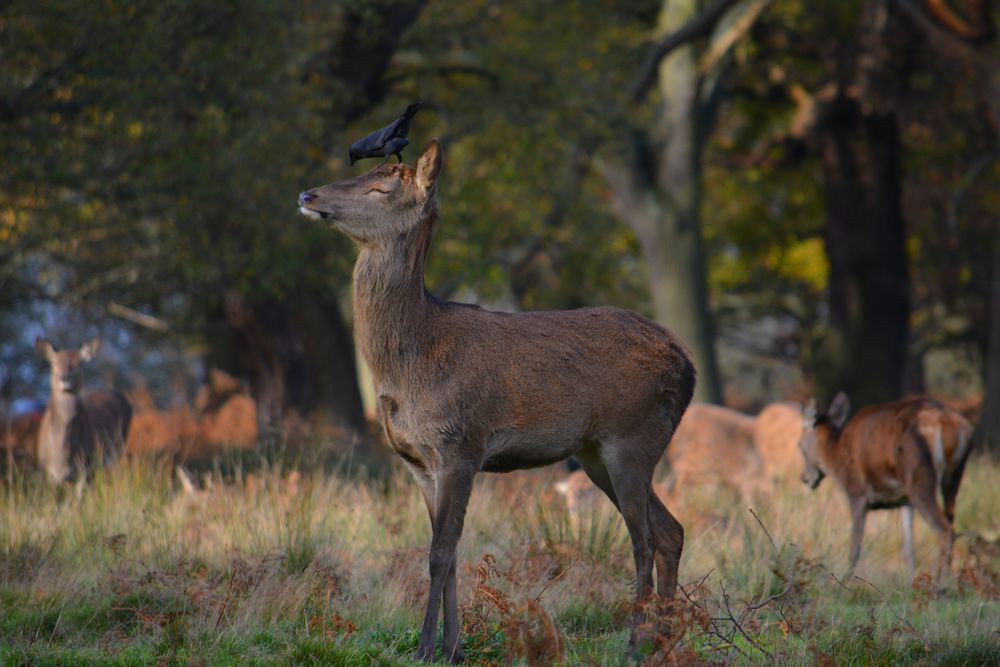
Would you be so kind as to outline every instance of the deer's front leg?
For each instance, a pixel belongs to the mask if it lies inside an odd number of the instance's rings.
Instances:
[[[444,617],[445,629],[444,658],[454,661],[461,659],[458,642],[457,594],[455,590],[455,566],[457,546],[462,530],[464,519],[476,469],[471,466],[462,465],[439,471],[436,475],[436,498],[433,521],[433,535],[429,557],[430,583],[426,614],[422,627],[417,656],[420,660],[431,661],[435,658],[436,635],[438,614],[444,596]]]
[[[868,511],[866,500],[863,496],[849,499],[852,523],[850,540],[849,564],[846,579],[853,577],[855,569],[860,557],[861,545],[865,527],[867,511]]]

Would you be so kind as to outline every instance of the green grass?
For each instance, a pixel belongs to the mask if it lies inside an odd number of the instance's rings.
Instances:
[[[39,665],[253,664],[412,665],[426,592],[426,549],[431,535],[422,499],[406,474],[398,470],[377,478],[260,462],[251,466],[231,461],[209,468],[210,487],[193,497],[182,494],[167,463],[138,459],[98,473],[81,498],[50,488],[36,474],[14,475],[14,483],[0,487],[0,664]],[[668,504],[685,526],[686,541],[680,576],[690,597],[660,619],[675,630],[647,648],[654,661],[670,654],[678,660],[764,664],[933,665],[1000,665],[1000,489],[997,465],[979,458],[970,464],[958,503],[958,541],[951,578],[940,591],[924,577],[911,584],[899,553],[900,533],[896,512],[872,513],[857,579],[842,582],[848,539],[848,513],[837,489],[827,482],[814,494],[792,482],[752,504],[760,522],[730,495],[705,486]],[[632,566],[629,542],[620,518],[602,497],[571,518],[552,489],[557,470],[482,476],[471,501],[459,555],[459,600],[466,628],[463,641],[470,662],[505,664],[511,651],[551,618],[563,640],[567,664],[621,664],[627,646]],[[918,565],[930,570],[936,547],[929,530],[917,521]],[[541,600],[541,612],[525,610],[535,597]],[[751,608],[770,596],[778,596],[760,609]]]

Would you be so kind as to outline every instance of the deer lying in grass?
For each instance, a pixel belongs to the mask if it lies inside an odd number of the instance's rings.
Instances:
[[[817,416],[812,402],[806,408],[800,448],[804,459],[803,483],[815,489],[826,474],[835,478],[846,493],[852,520],[848,576],[852,575],[858,561],[867,512],[872,509],[903,508],[903,547],[911,575],[915,569],[913,546],[913,509],[919,512],[938,537],[941,544],[937,575],[940,580],[949,569],[954,539],[953,525],[955,501],[971,446],[972,427],[961,415],[933,399],[918,397],[863,408],[848,423],[849,401],[843,392],[836,394],[826,414]],[[936,499],[939,489],[944,503],[943,512]]]
[[[346,234],[361,246],[354,272],[354,322],[357,342],[373,373],[379,404],[379,419],[389,443],[407,465],[421,488],[431,519],[433,536],[429,555],[430,589],[418,650],[418,658],[433,661],[439,610],[444,605],[444,659],[461,661],[456,593],[456,549],[475,475],[480,471],[501,472],[547,465],[575,455],[595,484],[606,493],[625,518],[634,548],[637,600],[651,593],[654,560],[659,596],[673,596],[684,535],[682,527],[651,490],[653,471],[692,396],[696,373],[687,350],[671,333],[637,313],[613,308],[589,308],[571,311],[501,313],[436,299],[424,288],[423,269],[436,217],[436,194],[442,159],[438,142],[432,141],[420,156],[415,170],[403,164],[381,165],[360,176],[301,193],[300,212]],[[634,624],[629,645],[636,646],[636,628]]]
[[[38,337],[35,348],[49,361],[51,369],[51,395],[39,428],[37,454],[38,463],[46,472],[51,482],[56,483],[74,479],[82,483],[99,458],[105,463],[113,461],[123,449],[127,439],[132,413],[130,403],[119,392],[102,390],[81,392],[83,364],[91,360],[99,348],[100,340],[95,338],[77,350],[57,351],[49,341]]]

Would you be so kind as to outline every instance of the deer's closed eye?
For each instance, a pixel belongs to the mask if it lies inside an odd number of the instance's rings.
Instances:
[[[382,187],[378,185],[374,185],[365,193],[370,195],[373,191],[381,194],[389,194],[389,190],[382,189]]]

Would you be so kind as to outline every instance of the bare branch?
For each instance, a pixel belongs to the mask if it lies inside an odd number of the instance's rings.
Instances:
[[[107,312],[111,315],[131,322],[138,325],[155,331],[162,332],[169,330],[169,324],[165,321],[159,318],[149,315],[115,302],[110,302],[106,308]]]
[[[763,530],[765,534],[768,538],[774,550],[777,551],[778,549],[776,543],[762,521],[753,509],[754,508],[748,508],[749,512],[751,513]]]
[[[913,4],[912,0],[893,0],[896,6],[923,32],[933,47],[949,56],[969,59],[975,61],[985,61],[985,56],[971,46],[965,40],[948,30],[941,27]]]
[[[974,42],[988,39],[992,34],[992,28],[989,22],[989,16],[984,4],[973,0],[968,3],[970,11],[968,18],[978,23],[974,25],[954,11],[944,0],[928,0],[927,5],[930,13],[938,23],[942,24],[953,34],[967,41]]]
[[[741,39],[748,33],[771,0],[750,0],[750,4],[744,12],[726,29],[724,33],[712,39],[712,43],[704,56],[699,66],[699,72],[703,75],[714,69],[726,53]]]
[[[636,103],[641,102],[645,97],[655,80],[658,67],[661,61],[675,49],[695,39],[709,34],[726,11],[740,0],[718,0],[676,31],[668,35],[653,46],[629,89],[629,99]]]

